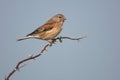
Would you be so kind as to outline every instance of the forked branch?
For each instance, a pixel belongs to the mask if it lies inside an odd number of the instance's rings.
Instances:
[[[17,63],[15,67],[8,75],[9,76],[6,76],[5,80],[10,80],[10,78],[15,72],[19,70],[23,67],[24,67],[24,64],[23,63],[27,62],[27,61],[36,59],[37,58],[42,55],[43,52],[47,50],[48,47],[53,45],[58,39],[60,43],[61,42],[62,42],[63,39],[76,40],[78,41],[86,37],[86,36],[77,38],[65,37],[58,37],[54,39],[50,42],[46,44],[40,52],[36,55],[32,55],[25,59],[21,60]]]

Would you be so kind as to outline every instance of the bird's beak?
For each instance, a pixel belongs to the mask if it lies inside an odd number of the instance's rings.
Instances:
[[[65,17],[64,18],[63,22],[68,19],[65,18]]]
[[[65,16],[64,20],[67,20]]]

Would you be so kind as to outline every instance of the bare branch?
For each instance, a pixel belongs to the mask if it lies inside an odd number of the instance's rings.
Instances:
[[[86,36],[78,38],[64,37],[58,37],[54,39],[50,42],[46,44],[40,52],[36,55],[30,55],[29,57],[18,62],[15,67],[8,75],[5,79],[6,80],[10,80],[10,78],[15,72],[19,70],[26,65],[22,64],[26,62],[27,62],[27,61],[36,59],[37,58],[42,55],[43,52],[46,51],[49,46],[53,46],[51,45],[54,44],[58,39],[60,43],[61,41],[62,43],[62,39],[76,40],[78,41],[86,37]]]

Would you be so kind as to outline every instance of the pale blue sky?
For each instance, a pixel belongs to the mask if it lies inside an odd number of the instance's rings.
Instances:
[[[61,13],[65,15],[67,19],[64,24],[64,28],[60,35],[63,36],[77,37],[87,35],[87,37],[79,42],[75,41],[67,40],[63,40],[63,43],[58,43],[51,47],[49,47],[47,52],[44,52],[44,54],[35,60],[26,63],[27,65],[17,72],[12,76],[11,80],[34,80],[32,79],[41,80],[120,80],[120,36],[119,38],[120,30],[120,0],[64,0],[58,0],[60,1],[54,0],[0,0],[0,34],[1,38],[0,43],[0,80],[3,80],[8,73],[12,70],[18,61],[27,57],[31,54],[37,54],[40,50],[47,42],[39,40],[34,39],[24,40],[26,41],[17,42],[16,39],[20,38],[26,35],[34,30],[45,22],[54,15],[58,13]]]

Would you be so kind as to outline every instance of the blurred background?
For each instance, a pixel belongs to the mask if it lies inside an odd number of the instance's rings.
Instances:
[[[11,0],[0,0],[0,56],[0,80],[4,80],[4,79],[15,66],[17,62],[23,59],[28,57],[30,55],[34,55],[38,54],[41,49],[47,42],[45,41],[34,39],[24,40],[26,41],[17,42],[16,39],[23,37],[37,28],[44,23],[50,18],[56,14],[61,13],[65,15],[67,19],[64,24],[64,28],[62,32],[61,32],[59,36],[68,36],[76,38],[82,36],[87,36],[87,38],[83,39],[79,42],[70,40],[65,40],[61,43],[57,43],[51,47],[48,48],[48,51],[44,52],[42,56],[41,56],[35,60],[32,60],[24,64],[27,64],[21,70],[16,72],[11,78],[11,80],[29,80],[33,79],[40,80],[120,80],[120,36],[119,38],[120,30],[120,0],[69,0],[71,1],[65,0]]]

